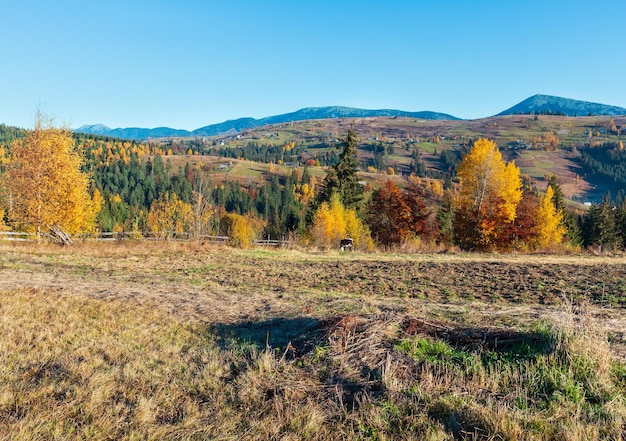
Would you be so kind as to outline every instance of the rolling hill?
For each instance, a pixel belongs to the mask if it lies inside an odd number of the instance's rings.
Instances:
[[[177,137],[182,137],[191,136],[191,132],[184,130],[175,129],[167,127],[160,127],[151,129],[141,128],[120,128],[112,129],[102,124],[96,124],[94,125],[84,125],[73,131],[80,133],[124,139],[141,140],[146,140],[154,138]]]
[[[171,157],[174,168],[185,165],[186,160],[200,164],[218,156],[232,161],[235,166],[228,178],[240,178],[242,184],[258,177],[261,162],[265,163],[282,161],[301,164],[320,161],[322,168],[337,149],[339,142],[351,128],[359,139],[359,160],[362,165],[362,176],[365,181],[379,182],[387,178],[386,169],[391,166],[398,175],[406,176],[418,167],[415,157],[418,153],[425,176],[443,180],[471,141],[482,137],[494,140],[501,148],[506,159],[514,161],[537,188],[544,190],[551,175],[557,175],[566,197],[580,202],[599,201],[605,193],[616,195],[625,187],[607,176],[606,170],[623,166],[598,155],[613,148],[626,136],[626,116],[615,117],[601,116],[576,118],[552,115],[508,115],[472,120],[426,120],[413,118],[378,117],[357,119],[351,118],[334,118],[303,121],[248,130],[235,136],[209,137],[205,140],[191,139],[164,139],[157,141],[161,147],[182,153],[191,150],[198,155]],[[603,173],[594,172],[584,165],[584,157],[592,154],[605,169]],[[545,134],[553,134],[558,140],[559,148],[551,148]],[[297,147],[287,154],[282,151],[282,146],[294,140]],[[611,118],[618,132],[611,132]],[[369,165],[378,170],[369,173]]]

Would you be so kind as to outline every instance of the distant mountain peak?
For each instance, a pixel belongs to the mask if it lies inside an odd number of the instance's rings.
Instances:
[[[568,116],[583,116],[592,115],[596,116],[605,115],[611,116],[626,115],[626,109],[620,107],[554,96],[540,94],[536,94],[495,116],[519,114],[560,114]]]
[[[112,130],[107,126],[102,124],[97,124],[93,125],[84,125],[74,131],[83,133],[98,134],[102,134],[108,132]]]

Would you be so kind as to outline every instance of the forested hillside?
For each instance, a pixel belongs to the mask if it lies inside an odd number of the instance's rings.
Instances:
[[[244,235],[246,244],[254,237],[294,238],[321,246],[334,246],[340,237],[355,237],[357,246],[366,250],[376,245],[395,246],[408,243],[450,245],[455,244],[468,249],[531,249],[539,247],[539,215],[545,189],[549,187],[561,230],[546,247],[562,244],[619,248],[624,247],[626,216],[623,202],[625,156],[623,148],[624,121],[617,119],[509,117],[477,121],[437,121],[426,124],[416,119],[395,118],[334,121],[314,121],[268,127],[227,137],[155,140],[149,143],[73,133],[77,150],[85,157],[81,169],[91,177],[91,194],[99,208],[96,226],[99,231],[151,232],[168,237],[181,232],[192,235]],[[476,140],[485,135],[495,140],[504,164],[518,164],[520,199],[514,199],[512,215],[503,222],[492,219],[471,218],[472,208],[461,209],[459,195],[467,181],[456,177],[457,169],[475,147]],[[0,125],[0,153],[2,172],[8,169],[12,143],[26,135],[25,130]],[[582,205],[573,205],[568,199],[583,200],[572,188],[582,188],[588,182],[595,182],[593,190],[605,194],[587,212]],[[538,164],[557,157],[579,166],[575,175],[554,173]],[[347,181],[358,182],[359,202],[351,205],[345,191]],[[10,201],[5,190],[3,217],[8,229],[12,225]],[[469,242],[468,229],[476,229]],[[353,144],[347,154],[347,139]]]

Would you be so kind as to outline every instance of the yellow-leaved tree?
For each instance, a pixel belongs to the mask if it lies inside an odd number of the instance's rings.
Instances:
[[[221,234],[226,234],[229,238],[229,245],[241,248],[248,248],[252,246],[254,242],[259,236],[262,230],[265,226],[265,222],[251,215],[242,215],[235,213],[227,213],[221,218],[219,228]]]
[[[157,238],[167,239],[168,240],[174,238],[176,234],[185,233],[189,231],[190,224],[193,218],[193,213],[191,205],[183,201],[174,192],[173,194],[165,193],[163,196],[153,202],[148,213],[148,226]]]
[[[460,182],[460,190],[455,201],[455,235],[461,247],[465,249],[486,248],[497,247],[499,228],[515,219],[517,206],[522,198],[520,171],[513,163],[506,163],[503,158],[495,143],[486,139],[479,139],[474,144],[472,149],[462,160],[457,170],[457,176]]]
[[[537,248],[544,249],[557,245],[561,243],[566,232],[565,228],[562,225],[563,213],[558,211],[553,201],[554,192],[552,186],[548,186],[545,195],[540,198],[538,206],[535,211],[535,224],[533,230],[533,240],[534,244]]]
[[[368,229],[359,218],[355,209],[346,209],[340,201],[340,197],[338,193],[333,193],[329,202],[323,202],[315,213],[310,231],[311,240],[318,246],[325,248],[339,247],[340,240],[344,238],[352,238],[357,248],[370,250],[374,248],[374,244]]]
[[[3,201],[10,224],[17,229],[34,232],[39,236],[53,228],[59,228],[68,234],[91,231],[95,225],[96,209],[89,194],[90,177],[81,171],[82,157],[76,150],[71,131],[67,129],[56,128],[39,114],[34,129],[28,132],[25,138],[16,140],[11,144],[10,161],[0,183]]]

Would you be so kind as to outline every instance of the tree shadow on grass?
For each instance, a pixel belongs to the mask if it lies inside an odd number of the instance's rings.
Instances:
[[[318,319],[307,317],[298,317],[294,318],[275,318],[258,322],[243,321],[230,324],[218,324],[213,327],[213,331],[218,338],[218,344],[224,348],[234,348],[249,345],[255,346],[260,349],[271,348],[275,350],[288,350],[292,356],[301,356],[311,351],[317,344],[323,340],[323,323]]]

